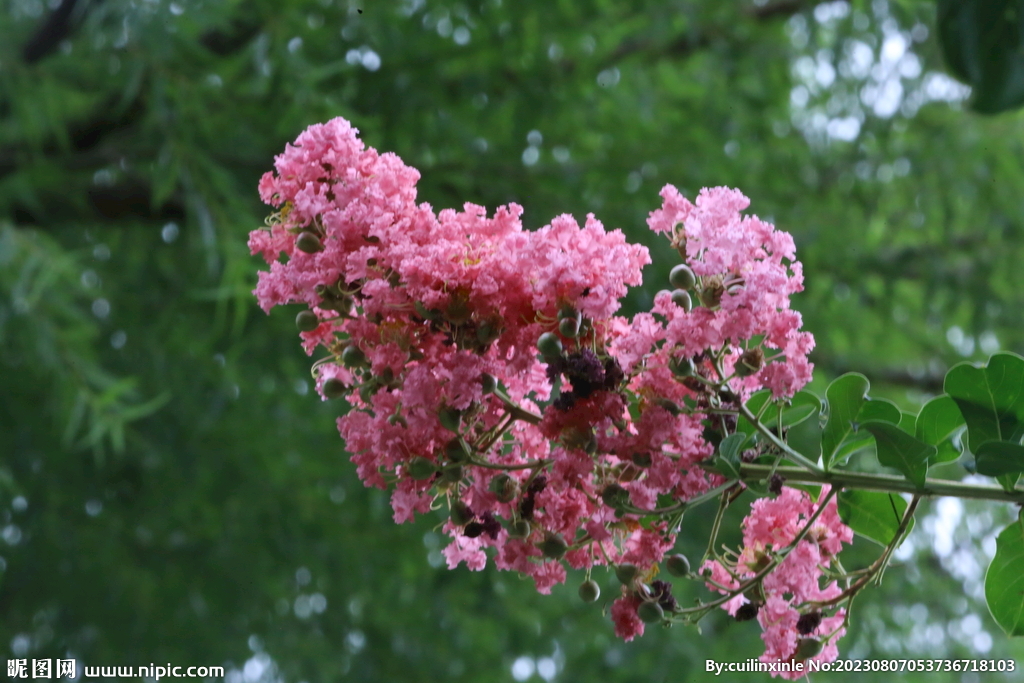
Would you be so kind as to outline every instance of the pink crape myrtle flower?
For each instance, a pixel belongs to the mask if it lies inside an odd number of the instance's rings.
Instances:
[[[845,610],[841,609],[831,616],[825,616],[819,611],[796,608],[805,603],[825,603],[838,597],[842,592],[835,580],[821,586],[822,568],[828,568],[843,544],[852,542],[853,531],[839,519],[836,500],[832,498],[804,537],[760,583],[765,602],[756,611],[766,649],[761,658],[764,662],[792,661],[800,640],[805,637],[824,640],[824,648],[812,658],[830,663],[839,655],[834,643],[844,634]],[[743,521],[744,546],[735,565],[728,568],[716,560],[708,561],[701,570],[710,570],[708,588],[723,593],[739,589],[742,581],[752,578],[768,565],[773,554],[790,546],[816,510],[817,505],[805,491],[784,487],[777,498],[760,498],[753,502],[750,514]],[[733,617],[751,601],[741,592],[722,605]],[[790,679],[800,678],[799,672],[772,672]],[[830,487],[823,486],[818,499],[826,497]]]
[[[522,228],[523,207],[512,203],[492,211],[472,203],[438,212],[416,199],[419,172],[394,155],[367,148],[349,122],[340,118],[311,126],[285,149],[259,183],[260,197],[275,210],[264,227],[249,234],[249,249],[268,263],[253,291],[265,312],[284,304],[300,304],[300,339],[307,354],[326,352],[315,364],[316,389],[325,400],[345,396],[350,408],[336,423],[363,484],[389,491],[396,524],[441,508],[450,513],[442,528],[452,539],[443,552],[449,568],[483,569],[490,557],[498,568],[531,577],[542,594],[567,578],[567,567],[589,571],[594,565],[630,563],[651,578],[676,540],[666,520],[651,521],[667,502],[684,502],[726,482],[704,466],[716,449],[705,436],[711,404],[720,405],[705,384],[729,382],[736,402],[765,387],[776,397],[790,396],[810,379],[813,336],[800,330],[801,316],[789,308],[789,296],[802,290],[802,272],[790,237],[755,217],[740,214],[750,202],[735,189],[702,190],[694,205],[669,184],[647,224],[656,232],[666,232],[695,275],[698,305],[687,311],[666,292],[656,295],[653,310],[628,319],[617,314],[628,288],[642,284],[641,270],[652,261],[647,249],[588,214],[583,222],[564,214],[534,232]],[[830,561],[844,540],[837,517],[824,514],[810,536],[815,548],[792,553],[766,583],[766,589],[821,600],[836,589],[817,589],[810,563]],[[811,503],[789,494],[758,509],[764,521],[745,527],[745,546],[778,549]],[[636,607],[655,590],[666,610],[676,609],[666,581],[627,586],[611,608],[616,634],[628,640],[644,632]],[[774,603],[781,618],[761,625],[781,652],[793,615]],[[712,562],[713,577],[728,589],[732,577]],[[692,363],[696,377],[682,378],[679,363]],[[761,345],[773,356],[761,365]]]

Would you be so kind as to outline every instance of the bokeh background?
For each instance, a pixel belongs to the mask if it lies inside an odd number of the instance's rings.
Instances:
[[[867,374],[875,392],[913,410],[939,391],[947,367],[1001,350],[1024,351],[1024,127],[1018,113],[981,116],[970,109],[971,90],[947,75],[936,35],[933,1],[487,0],[7,0],[0,5],[0,647],[8,658],[76,657],[80,665],[225,665],[232,683],[358,681],[703,681],[705,658],[736,662],[762,653],[758,627],[714,614],[698,629],[654,629],[628,645],[616,640],[601,602],[584,606],[576,596],[577,574],[547,597],[514,575],[443,568],[439,516],[396,527],[385,493],[361,487],[334,427],[344,403],[318,400],[289,310],[263,315],[251,294],[261,260],[248,256],[246,236],[268,213],[255,192],[258,178],[304,126],[340,115],[352,120],[367,143],[421,169],[420,198],[436,208],[521,203],[528,228],[566,212],[582,219],[588,212],[650,247],[656,260],[626,303],[629,314],[647,307],[677,259],[644,225],[666,182],[692,197],[704,186],[737,185],[753,200],[751,210],[795,235],[807,288],[794,302],[817,339],[815,389],[850,369]],[[863,593],[841,650],[849,658],[1014,658],[1024,667],[1024,646],[1003,636],[983,605],[982,578],[998,524],[1015,514],[1009,507],[938,500],[927,506],[881,586]],[[679,548],[699,555],[708,521],[697,514],[685,524]],[[935,681],[1024,680],[1016,674],[932,674],[905,679]],[[878,550],[859,542],[847,553],[846,567],[866,566]],[[892,674],[831,675],[828,680],[889,681]],[[935,475],[962,478],[964,467],[954,463]],[[767,680],[767,675],[739,674],[718,680]],[[601,574],[606,596],[615,594],[615,579]],[[736,543],[739,509],[724,540]]]

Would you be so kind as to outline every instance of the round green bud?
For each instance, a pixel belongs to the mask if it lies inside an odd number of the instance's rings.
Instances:
[[[552,559],[561,559],[567,551],[568,547],[564,539],[557,533],[550,532],[545,535],[544,540],[539,543],[538,546],[545,557]]]
[[[459,482],[464,478],[464,468],[460,465],[456,465],[445,468],[442,473],[442,481],[453,484]]]
[[[444,312],[444,316],[447,321],[454,325],[460,325],[470,321],[472,314],[472,310],[467,299],[455,294],[449,302]]]
[[[369,404],[372,398],[380,388],[380,384],[375,381],[371,381],[362,385],[359,389],[359,396],[363,402]]]
[[[417,456],[410,460],[406,466],[406,470],[411,478],[418,481],[426,480],[431,478],[437,473],[438,469],[435,463],[426,458]]]
[[[663,397],[656,399],[655,403],[666,410],[674,416],[678,416],[681,411],[678,404],[669,399]]]
[[[631,461],[638,467],[644,468],[649,467],[652,463],[652,455],[648,452],[638,452],[631,455]]]
[[[735,374],[739,377],[748,377],[760,371],[764,366],[765,356],[762,347],[755,347],[755,348],[744,351],[736,362],[734,368]]]
[[[601,496],[603,502],[611,508],[616,509],[626,506],[630,501],[629,493],[625,488],[617,484],[610,484],[602,491]]]
[[[720,277],[706,281],[704,287],[698,291],[698,296],[702,304],[709,308],[715,308],[719,306],[726,291]]]
[[[614,570],[617,579],[624,585],[629,585],[637,576],[639,572],[638,568],[634,564],[628,563],[624,563],[616,566]]]
[[[561,319],[558,326],[559,332],[564,336],[570,338],[574,338],[579,334],[580,322],[576,317],[567,317]]]
[[[452,407],[444,407],[439,412],[439,419],[441,424],[446,430],[458,433],[461,426],[461,411]]]
[[[669,573],[674,576],[679,577],[687,576],[690,572],[690,564],[685,555],[677,553],[669,556],[666,560],[666,566]]]
[[[687,312],[691,311],[693,306],[691,296],[687,291],[681,289],[677,289],[672,292],[672,302],[676,305],[681,307]]]
[[[298,236],[296,240],[296,248],[303,252],[310,254],[318,252],[323,249],[322,243],[318,236],[312,232],[306,231],[302,231]]]
[[[347,388],[343,382],[337,378],[333,377],[324,381],[322,388],[322,394],[328,399],[336,399],[345,395]]]
[[[501,329],[496,325],[489,321],[483,321],[478,326],[476,330],[476,335],[479,342],[484,346],[488,345],[497,339],[501,333]]]
[[[475,516],[470,507],[461,501],[455,501],[451,503],[450,514],[450,518],[453,524],[457,526],[464,526],[473,520]]]
[[[656,602],[642,602],[637,609],[637,615],[643,622],[649,624],[661,622],[664,618],[664,611],[660,604]]]
[[[497,378],[493,375],[489,373],[483,373],[480,380],[482,385],[482,393],[485,395],[492,393],[497,389]]]
[[[361,349],[354,344],[352,344],[345,348],[341,356],[342,362],[347,368],[353,368],[363,366],[366,361],[365,355]]]
[[[541,335],[538,340],[537,347],[541,354],[546,358],[557,358],[561,356],[563,352],[563,347],[559,338],[553,333],[548,332]]]
[[[471,454],[469,446],[461,437],[457,437],[449,441],[445,448],[445,456],[450,463],[460,464],[467,462],[470,458]]]
[[[692,269],[687,264],[679,264],[670,271],[669,280],[671,284],[674,288],[684,290],[692,288],[696,283],[696,278]]]
[[[309,332],[319,327],[320,321],[317,315],[311,311],[307,310],[298,313],[295,320],[297,328],[303,332]]]
[[[590,579],[583,582],[580,586],[578,592],[580,597],[584,602],[591,603],[596,601],[600,596],[600,588],[597,582],[592,579]]]
[[[818,640],[811,638],[803,638],[798,641],[796,651],[793,658],[797,661],[802,661],[820,654],[823,648],[823,644]]]
[[[530,536],[532,530],[529,522],[522,519],[518,519],[510,524],[508,530],[510,538],[524,539]]]
[[[681,378],[690,377],[696,374],[696,366],[692,358],[686,357],[673,357],[669,363],[669,368],[674,377]]]
[[[505,473],[501,473],[494,477],[489,484],[489,490],[494,493],[499,502],[506,503],[510,502],[515,498],[518,493],[519,488],[518,483],[515,478]]]

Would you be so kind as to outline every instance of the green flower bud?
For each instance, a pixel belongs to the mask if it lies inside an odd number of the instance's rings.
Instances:
[[[639,452],[632,454],[631,459],[636,466],[644,468],[649,467],[652,463],[652,455],[648,452]]]
[[[468,461],[471,456],[471,451],[467,442],[460,437],[450,440],[445,448],[445,455],[448,461],[455,464],[462,464]]]
[[[610,484],[602,491],[601,496],[603,502],[610,507],[614,509],[619,509],[624,507],[629,504],[630,500],[628,491],[623,487],[617,484]]]
[[[673,375],[678,378],[692,377],[696,373],[696,366],[692,358],[686,357],[673,357],[669,362],[669,368]]]
[[[655,403],[666,410],[674,416],[678,416],[681,412],[679,406],[673,401],[664,397],[656,399]]]
[[[427,309],[425,305],[421,302],[417,301],[413,303],[418,316],[428,321],[436,320],[440,319],[441,315],[439,311],[435,309]]]
[[[543,357],[547,359],[552,359],[560,357],[563,352],[563,347],[559,338],[553,333],[548,332],[541,335],[538,340],[537,347]]]
[[[452,325],[460,325],[469,321],[472,314],[468,299],[463,295],[456,294],[451,299],[445,309],[444,316]]]
[[[564,336],[570,338],[574,338],[578,335],[580,326],[580,320],[576,317],[565,317],[560,320],[558,327],[560,333]]]
[[[643,622],[649,624],[661,622],[664,618],[664,611],[660,604],[656,602],[642,602],[637,609],[637,615]]]
[[[477,326],[476,335],[479,343],[486,346],[496,340],[501,335],[501,329],[499,325],[488,321],[483,321]]]
[[[670,273],[669,280],[671,284],[674,288],[684,290],[692,288],[696,283],[696,278],[692,269],[687,264],[679,264],[672,269]]]
[[[739,377],[748,377],[755,374],[763,368],[765,358],[763,348],[758,347],[745,351],[737,360],[734,367],[735,374]]]
[[[823,648],[823,643],[813,638],[805,638],[798,641],[796,651],[793,657],[796,661],[803,661],[819,654]]]
[[[450,514],[450,518],[453,524],[457,526],[464,526],[473,520],[475,516],[470,507],[461,501],[455,501],[451,503]]]
[[[442,473],[442,480],[448,483],[452,484],[460,482],[464,476],[464,468],[460,465],[456,465],[454,466],[450,466],[444,469]]]
[[[674,576],[681,577],[687,576],[690,572],[690,563],[685,555],[677,553],[669,556],[666,560],[666,566],[669,573]]]
[[[699,290],[698,295],[702,304],[708,308],[716,308],[720,305],[722,298],[725,293],[725,288],[721,276],[716,276],[705,279],[704,286]]]
[[[295,245],[301,251],[310,254],[323,250],[323,246],[321,241],[317,235],[309,231],[303,231],[297,237]]]
[[[689,293],[687,291],[680,289],[672,291],[672,302],[676,305],[684,309],[684,311],[689,312],[692,310],[692,300]]]
[[[326,379],[322,386],[322,394],[328,399],[336,399],[344,396],[347,391],[347,388],[343,382],[337,378],[334,377]]]
[[[417,456],[410,460],[406,466],[406,471],[412,479],[419,481],[430,479],[437,473],[438,469],[435,463],[426,458]]]
[[[530,536],[532,528],[529,522],[520,518],[509,525],[508,533],[510,538],[524,539]]]
[[[345,348],[341,356],[342,362],[347,368],[354,368],[364,366],[366,362],[366,357],[362,350],[354,344],[352,344]]]
[[[372,380],[362,385],[359,389],[359,396],[363,402],[369,404],[372,398],[381,387],[381,386],[376,380]]]
[[[439,412],[439,419],[442,426],[449,431],[458,433],[461,426],[461,421],[462,415],[460,410],[450,407],[444,407]]]
[[[489,484],[489,490],[494,493],[499,502],[506,503],[510,502],[518,495],[519,487],[517,480],[513,477],[505,473],[501,473],[494,477]]]
[[[637,576],[639,572],[638,568],[634,564],[628,563],[624,563],[616,566],[614,570],[617,579],[624,585],[630,585]]]
[[[545,536],[544,540],[537,545],[543,553],[544,557],[557,560],[563,557],[568,548],[564,539],[558,533],[548,532]]]
[[[497,389],[497,378],[493,375],[489,373],[483,373],[480,380],[482,385],[482,393],[485,395],[492,393]]]
[[[578,589],[579,596],[584,602],[591,603],[596,601],[600,596],[600,588],[597,582],[592,579],[590,579],[583,582]]]
[[[298,329],[303,332],[309,332],[319,327],[320,321],[317,315],[311,311],[307,310],[298,313],[295,321]]]

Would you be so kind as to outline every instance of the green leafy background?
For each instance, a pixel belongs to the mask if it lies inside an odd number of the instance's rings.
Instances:
[[[629,313],[647,307],[678,259],[643,223],[666,182],[693,197],[702,186],[734,185],[750,195],[753,211],[795,234],[807,287],[794,301],[817,338],[815,392],[848,370],[867,376],[872,394],[912,412],[941,392],[946,368],[1002,350],[1024,351],[1022,118],[1012,111],[993,118],[972,113],[972,92],[945,73],[935,3],[915,0],[816,2],[409,0],[62,1],[10,0],[0,8],[0,642],[9,657],[74,657],[89,665],[227,665],[231,681],[678,681],[702,678],[705,660],[740,661],[763,652],[757,627],[714,614],[697,630],[653,630],[633,644],[616,641],[602,600],[586,606],[576,598],[577,576],[545,598],[514,575],[443,568],[438,516],[394,526],[386,495],[358,483],[333,424],[343,405],[316,400],[289,310],[262,315],[251,296],[259,263],[245,249],[246,234],[264,220],[255,185],[279,151],[307,125],[341,114],[354,122],[369,145],[396,153],[421,170],[420,198],[438,208],[520,202],[531,229],[566,211],[581,219],[588,211],[652,249],[655,261],[627,302]],[[1007,507],[938,501],[925,508],[881,586],[864,593],[841,649],[848,658],[1014,658],[1024,666],[1023,646],[1004,637],[984,605],[984,575],[999,530],[1015,516]],[[678,548],[699,558],[713,509],[687,515]],[[878,546],[861,540],[843,558],[848,569],[870,564]],[[723,541],[736,546],[746,497],[726,519]],[[933,464],[929,476],[966,477],[964,463]],[[878,468],[863,450],[848,454],[850,467]],[[960,681],[960,674],[928,674],[906,680]],[[891,674],[850,674],[850,681],[891,680]],[[615,594],[615,578],[601,573],[605,597]],[[679,586],[684,602],[699,592]]]

